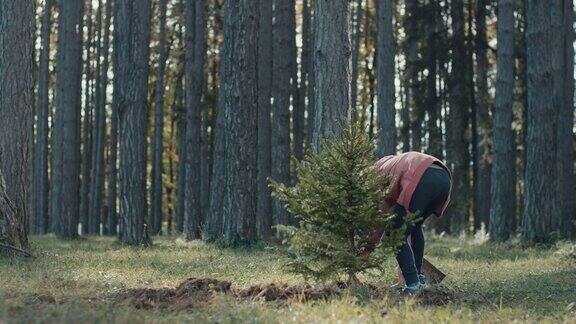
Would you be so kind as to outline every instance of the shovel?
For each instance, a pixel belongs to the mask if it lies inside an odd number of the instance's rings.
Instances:
[[[422,267],[422,271],[428,283],[433,284],[438,284],[442,282],[446,276],[445,274],[425,258],[424,257]],[[398,266],[398,281],[401,286],[405,284],[405,280]]]

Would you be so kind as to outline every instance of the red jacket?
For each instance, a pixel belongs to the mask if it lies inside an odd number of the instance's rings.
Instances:
[[[439,165],[446,169],[450,175],[450,172],[447,166],[440,160],[432,156],[417,152],[407,152],[402,154],[386,156],[376,162],[376,168],[381,172],[389,176],[393,177],[391,196],[387,198],[382,207],[384,209],[390,208],[396,204],[400,205],[408,210],[415,190],[424,172],[434,163]],[[442,206],[440,205],[435,209],[435,213],[438,217],[443,215],[449,203],[450,198],[450,194]]]

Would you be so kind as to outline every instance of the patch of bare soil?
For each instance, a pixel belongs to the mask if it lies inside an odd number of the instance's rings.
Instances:
[[[125,295],[136,308],[141,309],[164,308],[187,309],[208,305],[216,293],[226,293],[230,292],[231,283],[226,281],[221,281],[216,279],[206,278],[190,278],[185,281],[175,288],[166,288],[152,289],[146,288],[129,290]]]
[[[162,288],[154,289],[146,288],[130,290],[120,296],[123,300],[127,300],[135,307],[139,309],[165,309],[182,310],[208,306],[216,295],[228,295],[237,299],[250,301],[261,300],[268,302],[304,302],[335,299],[350,292],[354,294],[357,288],[369,300],[376,300],[387,298],[392,301],[399,301],[404,299],[398,292],[368,284],[353,289],[343,282],[323,286],[278,284],[274,283],[250,286],[242,289],[233,289],[230,282],[209,278],[189,278],[175,288]],[[414,298],[421,304],[429,306],[442,306],[459,299],[454,293],[440,286],[426,290]]]
[[[236,292],[236,296],[242,299],[250,299],[254,300],[258,299],[262,299],[266,301],[296,301],[303,302],[317,300],[328,300],[340,296],[346,288],[345,284],[328,285],[320,287],[314,287],[310,285],[297,285],[293,286],[286,284],[280,284],[270,283],[272,284],[261,285],[257,285],[242,289]]]

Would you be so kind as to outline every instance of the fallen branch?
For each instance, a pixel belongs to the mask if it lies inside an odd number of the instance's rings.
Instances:
[[[15,247],[11,245],[0,243],[0,249],[4,249],[19,253],[26,257],[33,257],[33,255],[29,252],[25,250]]]

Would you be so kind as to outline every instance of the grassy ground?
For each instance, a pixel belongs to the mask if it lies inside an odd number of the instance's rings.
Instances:
[[[219,297],[210,306],[185,312],[134,309],[130,304],[117,302],[118,292],[131,288],[174,286],[188,277],[211,277],[232,281],[235,287],[243,287],[258,283],[280,282],[299,283],[303,280],[283,272],[279,255],[269,250],[244,251],[221,249],[198,242],[186,243],[175,237],[156,239],[154,248],[144,249],[119,246],[113,239],[91,237],[86,240],[71,242],[59,241],[52,237],[32,237],[32,243],[38,257],[32,260],[0,260],[0,322],[131,322],[216,322],[221,323],[244,322],[280,323],[289,322],[445,322],[497,322],[517,320],[523,322],[561,322],[576,323],[576,264],[559,257],[556,253],[558,247],[521,250],[513,245],[492,245],[468,239],[431,238],[427,250],[428,258],[448,274],[445,288],[458,296],[454,302],[443,306],[424,306],[411,299],[397,303],[386,299],[362,303],[348,296],[327,302],[295,303],[280,305],[261,301],[239,302],[228,297]],[[393,283],[396,274],[391,261],[388,272],[367,280],[382,286]]]

